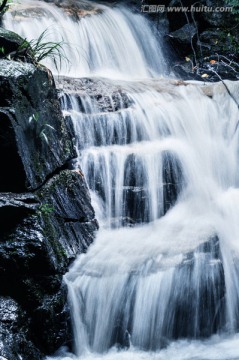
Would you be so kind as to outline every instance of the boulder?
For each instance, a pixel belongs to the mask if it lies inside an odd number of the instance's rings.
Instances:
[[[0,176],[0,357],[8,359],[37,360],[55,352],[61,346],[71,346],[72,338],[69,310],[67,304],[67,291],[62,279],[71,262],[91,244],[98,226],[84,177],[80,169],[69,170],[72,166],[72,161],[76,156],[74,141],[75,134],[70,117],[63,118],[53,77],[50,71],[41,65],[2,59],[0,63],[0,161],[2,169]],[[7,44],[13,42],[7,51],[15,51],[22,40],[17,35],[0,32],[0,46],[5,43],[1,39],[1,33]]]
[[[31,338],[42,353],[52,353],[60,346],[67,343],[71,333],[66,289],[61,280],[71,261],[75,258],[77,254],[85,251],[94,239],[94,232],[99,228],[95,216],[94,211],[90,203],[90,196],[84,178],[79,172],[66,170],[55,176],[34,194],[25,194],[1,193],[0,198],[1,230],[0,235],[0,293],[15,299],[22,307],[30,320]]]
[[[0,60],[0,137],[2,140],[0,143],[0,161],[4,170],[1,174],[0,179],[0,191],[22,192],[35,189],[42,185],[46,178],[61,168],[66,165],[67,161],[73,159],[76,155],[69,132],[63,118],[54,85],[54,81],[51,73],[41,66],[36,67],[31,64],[21,63],[5,60]],[[16,173],[18,180],[15,180]]]
[[[216,28],[225,28],[229,29],[234,26],[236,25],[236,21],[235,16],[231,11],[203,11],[201,14],[202,18],[208,23],[210,27],[212,26]],[[223,0],[203,0],[205,1],[205,5],[206,7],[216,9],[216,8],[220,9],[225,9],[225,8],[230,6]]]
[[[17,302],[10,298],[6,297],[0,297],[0,360],[19,360],[20,355],[22,359],[27,358],[31,359],[38,360],[42,359],[42,355],[35,346],[30,339],[29,334],[29,319],[27,316],[25,311],[21,308]]]
[[[231,51],[233,52],[233,45],[227,31],[220,30],[208,29],[200,34],[200,40],[198,44],[202,49],[204,56],[210,56],[214,54],[220,54],[220,55],[224,54],[226,49],[226,52]]]
[[[197,34],[197,30],[194,24],[186,24],[181,28],[173,32],[169,33],[169,39],[172,45],[175,49],[177,49],[178,54],[183,56],[184,54],[192,51],[192,47],[195,41],[195,35]]]

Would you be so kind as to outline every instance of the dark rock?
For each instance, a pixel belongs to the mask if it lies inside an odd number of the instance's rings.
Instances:
[[[79,110],[83,113],[89,114],[92,110],[97,113],[102,112],[114,112],[120,109],[125,109],[131,106],[133,103],[123,88],[109,79],[96,79],[84,78],[76,79],[65,77],[58,77],[56,84],[59,89],[64,89],[64,93],[60,92],[60,99],[62,104],[62,108],[67,110],[71,109],[71,104],[70,100],[69,95],[74,95],[78,102]],[[87,101],[84,102],[85,99],[91,101],[91,107],[87,107]]]
[[[59,7],[66,12],[67,16],[70,16],[74,20],[78,20],[83,17],[92,15],[102,12],[100,11],[102,10],[97,7],[97,3],[94,2],[93,1],[91,5],[90,2],[83,2],[79,0],[44,0],[49,3],[54,3],[55,5]],[[39,7],[34,8],[33,6],[29,11],[33,17],[38,16],[39,12],[44,12],[44,9],[39,9]],[[21,12],[17,11],[17,15]]]
[[[63,218],[66,221],[73,221],[86,222],[94,219],[94,211],[91,205],[89,192],[85,181],[84,176],[80,170],[71,171],[65,170],[58,175],[49,180],[45,186],[39,191],[39,195],[42,200],[46,203],[51,205],[55,216]]]
[[[225,53],[225,49],[227,51],[232,51],[232,45],[229,37],[227,32],[221,30],[217,30],[210,29],[206,31],[205,31],[200,34],[200,41],[198,42],[198,46],[200,46],[205,57],[206,56],[216,54],[221,54]]]
[[[98,228],[87,187],[81,170],[70,171],[65,169],[73,165],[69,163],[77,156],[72,142],[75,136],[72,122],[70,117],[63,118],[52,74],[43,66],[0,59],[0,159],[2,170],[0,176],[0,295],[8,299],[4,304],[0,297],[0,355],[10,360],[18,360],[20,355],[23,360],[40,360],[46,355],[54,352],[62,345],[71,346],[72,337],[66,287],[62,283],[62,277],[77,254],[84,252],[93,241],[95,232]],[[8,32],[0,31],[0,45],[4,43],[1,34],[9,46],[6,51],[16,52],[22,39]],[[10,319],[5,320],[8,315],[14,318]],[[7,309],[9,313],[5,316]]]
[[[0,244],[0,274],[8,273],[6,274],[39,275],[64,274],[71,259],[75,257],[77,253],[86,250],[93,238],[94,231],[97,230],[98,226],[94,218],[94,211],[90,203],[89,193],[83,177],[76,172],[68,171],[63,171],[48,182],[38,193],[35,197],[25,195],[21,197],[13,194],[4,196],[4,193],[0,197],[0,215],[3,215],[2,221]]]
[[[0,297],[0,358],[5,360],[19,360],[19,356],[24,359],[26,358],[28,359],[41,360],[43,356],[30,339],[29,328],[30,321],[26,314],[17,302],[9,298]]]
[[[162,153],[162,157],[163,187],[163,192],[164,210],[164,214],[175,204],[182,189],[185,188],[185,178],[183,172],[183,168],[180,162],[177,157],[173,154],[167,151]]]
[[[190,9],[186,14],[186,12],[182,10],[180,11],[176,11],[164,12],[167,17],[169,21],[169,29],[172,33],[173,32],[183,27],[185,24],[192,23],[192,17],[190,11]],[[194,3],[195,5],[195,0],[173,0],[169,1],[165,0],[167,1],[163,1],[163,5],[165,5],[171,7],[179,7],[177,8],[188,7],[189,10]]]
[[[183,27],[173,32],[169,33],[169,37],[170,41],[179,54],[183,56],[184,54],[189,52],[192,51],[192,45],[194,41],[194,38],[197,32],[195,25],[191,24],[185,24]]]
[[[77,171],[64,171],[48,182],[39,192],[39,196],[42,202],[40,209],[42,220],[42,225],[43,231],[48,240],[53,243],[53,249],[56,244],[58,246],[54,256],[51,255],[51,259],[55,259],[57,266],[63,266],[63,273],[69,264],[70,259],[74,258],[78,253],[86,251],[89,245],[93,241],[94,233],[98,228],[98,224],[94,217],[94,211],[90,203],[90,196],[82,173]],[[52,245],[49,244],[48,253]],[[54,239],[58,239],[56,243]]]
[[[39,187],[45,180],[48,176],[65,165],[68,160],[70,160],[76,156],[70,135],[66,126],[62,115],[54,86],[54,81],[50,72],[42,67],[36,67],[30,64],[24,64],[5,60],[1,60],[0,65],[0,136],[3,140],[7,130],[9,141],[4,141],[0,142],[0,159],[4,164],[4,172],[1,173],[0,180],[0,191],[6,191],[21,192]],[[4,160],[6,152],[12,161]],[[14,176],[17,172],[18,176],[18,181],[13,182]]]
[[[236,24],[235,14],[234,14],[230,11],[203,11],[201,14],[202,18],[211,26],[215,27],[216,28],[229,28],[235,26]],[[231,6],[226,4],[224,0],[205,0],[205,6],[209,8],[215,9],[216,8],[225,8]]]
[[[0,27],[0,41],[1,45],[4,49],[4,52],[9,53],[13,51],[16,51],[21,44],[22,44],[23,39],[17,34],[4,28]]]
[[[216,235],[198,247],[194,252],[187,254],[184,262],[180,265],[175,273],[172,287],[173,291],[168,308],[174,310],[168,312],[168,321],[172,321],[173,325],[171,336],[175,339],[182,338],[197,338],[208,337],[222,330],[225,325],[225,314],[226,310],[225,297],[225,278],[219,242]],[[197,277],[197,284],[195,287],[195,277]],[[180,287],[176,284],[180,283]],[[184,280],[179,282],[179,279]],[[170,334],[167,335],[170,339]]]
[[[35,309],[32,315],[32,319],[31,330],[34,334],[38,348],[45,350],[46,348],[48,353],[53,353],[64,343],[66,346],[72,337],[70,325],[70,319],[69,310],[67,304],[67,291],[66,287],[61,287],[58,292],[53,295],[45,295],[42,302],[40,306]]]
[[[25,218],[35,210],[37,204],[39,205],[38,201],[33,194],[18,194],[4,193],[0,193],[0,242],[2,242],[4,238],[4,234],[11,232],[16,229],[16,226]]]
[[[223,79],[234,80],[234,81],[239,79],[239,67],[236,62],[232,67],[230,59],[225,58],[222,56],[218,56],[218,57],[214,57],[215,60],[215,58],[219,61],[213,60],[216,62],[211,63],[212,60],[209,59],[204,59],[207,60],[203,64],[202,68],[200,69],[200,73],[202,76],[206,74],[207,74],[207,76],[206,80],[211,82],[215,82],[220,81]]]
[[[197,80],[201,80],[201,77],[197,75],[197,74],[194,70],[193,72],[193,67],[191,62],[187,62],[185,61],[186,62],[177,63],[174,65],[172,70],[177,77],[178,78],[182,80],[193,80],[191,79]]]
[[[84,178],[80,172],[74,171],[63,171],[51,179],[39,190],[34,194],[15,194],[9,193],[0,195],[0,215],[3,215],[0,239],[0,294],[10,296],[18,301],[26,312],[30,320],[31,338],[35,345],[44,353],[52,353],[60,346],[67,343],[71,335],[71,328],[69,324],[69,312],[66,304],[67,296],[65,287],[61,284],[61,278],[72,260],[77,254],[85,251],[94,239],[94,233],[98,228],[98,224],[94,217],[94,211],[90,204],[90,196]]]
[[[11,57],[12,60],[20,60],[28,62],[33,62],[33,55],[31,52],[29,47],[24,47],[25,40],[22,38],[17,34],[13,32],[0,27],[0,49],[1,47],[0,55],[0,59],[2,58]]]

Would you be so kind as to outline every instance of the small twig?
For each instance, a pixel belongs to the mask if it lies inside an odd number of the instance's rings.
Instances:
[[[195,64],[197,68],[197,74],[198,72],[198,64],[197,59],[196,52],[193,45],[193,37],[190,32],[190,39],[192,51],[193,51]],[[188,24],[190,27],[190,22],[187,14],[184,10],[184,13]],[[184,7],[182,1],[183,0],[180,0],[180,3],[182,8]]]
[[[0,6],[0,13],[3,12],[3,11],[5,8],[7,4],[8,0],[3,0],[2,4]]]
[[[198,28],[194,15],[194,11],[191,11],[191,15],[193,20],[193,22],[195,26],[197,34],[197,39],[199,43],[200,52],[201,56],[201,58],[203,58],[203,54],[200,38]],[[198,1],[194,3],[193,4],[191,8],[193,7],[193,9],[196,4],[200,4],[201,6],[201,2]]]
[[[214,69],[210,69],[220,80],[224,86],[226,90],[229,95],[233,100],[237,106],[239,110],[239,104],[234,96],[231,92],[227,85],[221,77]]]

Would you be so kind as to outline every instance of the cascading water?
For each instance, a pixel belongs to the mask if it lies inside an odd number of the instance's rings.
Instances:
[[[12,12],[7,13],[4,22],[5,27],[16,32],[24,38],[30,39],[37,39],[42,32],[47,30],[47,38],[57,42],[65,41],[65,53],[69,63],[63,61],[60,71],[61,75],[63,74],[77,77],[82,76],[90,76],[94,75],[138,78],[161,74],[165,67],[161,49],[152,32],[148,23],[144,18],[125,9],[112,9],[102,5],[98,5],[93,2],[81,1],[82,5],[84,9],[81,14],[81,20],[78,22],[74,21],[63,12],[55,6],[40,2],[28,0],[24,0],[21,5],[14,7]],[[50,59],[44,63],[51,68],[53,72],[57,73],[54,64]]]
[[[127,94],[127,98],[117,111],[102,114],[88,95],[83,98],[72,97],[71,113],[79,136],[80,162],[95,199],[103,225],[96,241],[87,254],[79,258],[65,278],[68,285],[74,323],[76,353],[84,357],[86,352],[105,353],[113,346],[130,347],[147,351],[156,351],[177,339],[192,339],[207,338],[214,334],[236,333],[239,325],[239,270],[236,216],[239,198],[238,185],[238,107],[221,84],[211,89],[193,85],[181,86],[152,80],[144,83],[120,83],[119,94]],[[125,359],[152,358],[157,355],[126,352]],[[204,359],[232,359],[229,355],[216,350]],[[239,92],[239,84],[228,83],[231,92],[235,94]],[[166,358],[168,353],[164,350],[158,353],[158,359]],[[170,359],[178,358],[179,347],[176,352],[172,351]],[[184,359],[192,359],[192,351],[187,358],[183,344]],[[116,353],[109,353],[105,358],[114,359]],[[195,349],[194,359],[203,359],[202,354],[198,357]],[[87,136],[83,145],[80,134]],[[235,360],[239,355],[238,350],[234,350]],[[66,96],[64,104],[69,104]]]
[[[59,359],[116,359],[225,360],[239,359],[239,189],[238,105],[228,91],[238,98],[239,84],[227,82],[227,91],[224,84],[205,86],[201,84],[188,84],[157,78],[164,68],[160,47],[145,19],[122,8],[110,8],[93,4],[90,15],[75,23],[52,5],[25,1],[23,6],[31,9],[16,11],[15,23],[9,13],[5,20],[5,26],[14,30],[29,38],[53,24],[66,41],[73,33],[76,50],[68,50],[72,64],[71,75],[94,74],[93,78],[70,79],[62,78],[58,79],[64,94],[61,98],[63,110],[72,117],[76,131],[79,162],[89,185],[101,228],[94,243],[86,254],[79,256],[65,278],[68,287],[75,340],[75,355],[58,355]],[[30,23],[28,17],[37,5],[37,15]],[[102,74],[109,79],[96,77]]]

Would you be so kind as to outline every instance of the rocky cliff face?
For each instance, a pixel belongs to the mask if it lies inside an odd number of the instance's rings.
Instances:
[[[218,81],[222,79],[239,80],[239,45],[238,28],[239,24],[238,9],[233,0],[200,0],[196,2],[193,0],[144,0],[142,3],[146,10],[143,14],[152,19],[163,36],[164,46],[168,48],[169,58],[169,71],[174,72],[180,79],[193,79],[201,81]],[[164,5],[162,11],[149,10],[149,6],[158,5]],[[139,9],[139,3],[135,6]]]
[[[76,156],[73,144],[74,135],[71,123],[62,116],[52,75],[46,68],[28,63],[1,59],[0,64],[0,158],[1,162],[0,187],[0,357],[13,360],[19,359],[19,355],[25,360],[42,359],[45,354],[53,353],[59,346],[70,343],[70,326],[66,290],[61,278],[72,260],[80,253],[85,251],[92,241],[98,226],[84,177],[79,169],[71,170],[71,162]],[[16,43],[10,44],[4,36],[5,41],[11,47],[17,46]]]

